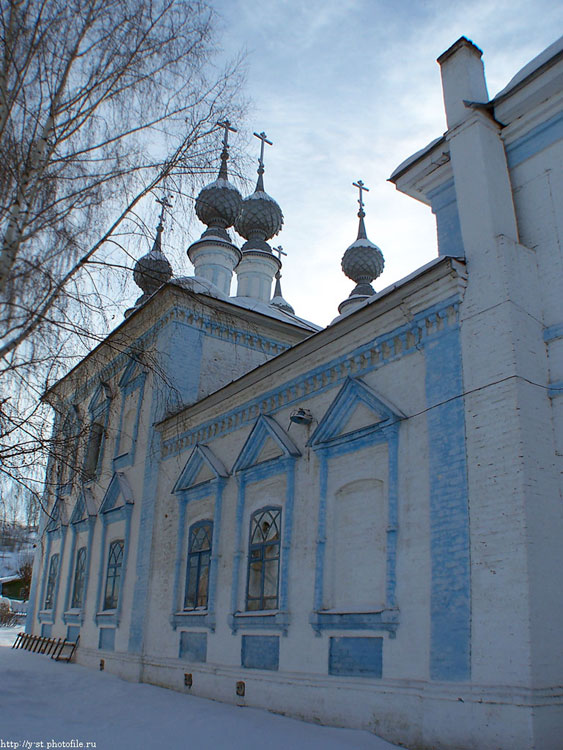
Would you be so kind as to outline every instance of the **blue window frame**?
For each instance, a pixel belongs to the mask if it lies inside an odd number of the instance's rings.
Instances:
[[[109,550],[108,562],[104,600],[104,610],[116,609],[119,601],[120,583],[123,562],[124,540],[118,540],[111,543]]]
[[[53,609],[54,596],[59,566],[59,554],[57,553],[52,555],[50,560],[45,601],[45,609]]]
[[[190,527],[184,606],[184,610],[191,610],[199,608],[207,608],[208,599],[209,573],[213,528],[213,522],[206,520],[194,524]]]
[[[72,601],[71,608],[82,608],[84,599],[85,574],[86,570],[86,547],[84,546],[79,548],[77,553],[75,567]]]
[[[251,517],[250,524],[247,588],[246,607],[247,611],[254,611],[278,609],[279,570],[281,530],[281,508],[273,507],[267,507],[254,512]]]

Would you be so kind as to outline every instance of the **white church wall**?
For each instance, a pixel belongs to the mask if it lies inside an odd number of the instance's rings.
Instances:
[[[223,563],[217,598],[217,626],[214,634],[209,633],[207,640],[207,664],[190,664],[196,693],[235,700],[232,689],[235,678],[245,679],[251,691],[251,703],[261,705],[273,701],[275,705],[311,718],[311,710],[297,705],[294,696],[320,678],[325,690],[333,691],[326,680],[330,638],[357,636],[374,637],[373,629],[342,630],[336,626],[316,637],[308,620],[312,601],[315,582],[315,555],[319,490],[317,457],[305,444],[307,435],[303,428],[293,425],[290,434],[303,455],[296,462],[296,484],[293,546],[289,587],[290,619],[287,636],[281,635],[279,643],[279,673],[274,683],[270,673],[244,669],[240,663],[242,637],[229,632],[224,624],[230,608],[224,604],[231,596],[229,563],[233,556],[232,538],[224,532],[220,543]],[[416,601],[428,596],[429,558],[420,524],[427,516],[428,488],[427,477],[426,420],[419,417],[404,425],[410,436],[399,449],[407,454],[398,460],[409,465],[400,481],[416,495],[406,500],[401,490],[401,499],[420,519],[410,520],[413,540],[419,536],[419,548],[412,556],[412,568],[403,571],[402,584],[407,597],[414,594],[411,634],[399,631],[395,641],[385,638],[384,679],[397,674],[413,675],[413,653],[422,679],[428,675],[428,631],[424,626],[425,618],[415,614]],[[424,358],[415,350],[414,354],[392,362],[369,374],[370,385],[377,389],[377,380],[385,381],[394,395],[400,398],[410,384],[407,401],[414,414],[425,411]],[[336,459],[335,481],[340,485],[346,483],[353,465],[354,476],[373,476],[373,450],[359,451],[357,463]],[[239,440],[236,432],[211,439],[208,443],[227,466],[231,466],[249,433],[247,427]],[[339,390],[337,383],[317,395],[314,390],[300,399],[319,420]],[[344,680],[350,691],[344,702],[349,722],[353,716],[364,725],[368,725],[366,704],[357,707],[353,683],[361,683],[364,694],[365,679],[355,677]],[[233,478],[227,481],[224,497],[222,527],[232,531],[236,524],[236,490]],[[332,691],[324,706],[317,710],[324,720],[329,712],[335,717],[334,695]],[[288,425],[292,404],[275,411],[279,425]],[[359,409],[344,428],[361,428],[366,419]],[[148,679],[159,681],[165,679],[157,666],[155,656]],[[275,631],[257,629],[248,632],[241,623],[239,633],[269,636]],[[360,343],[371,327],[351,336],[351,345]],[[340,678],[331,676],[334,690],[341,690]],[[170,665],[167,669],[172,684],[178,685],[178,674],[173,678]],[[243,543],[241,566],[244,572],[247,562]],[[306,375],[308,362],[301,360],[299,367]],[[234,402],[228,400],[221,403],[224,412]],[[162,638],[159,627],[152,627],[151,633]],[[375,451],[386,457],[386,449],[379,446]],[[283,372],[270,385],[283,382]],[[400,528],[405,519],[405,510],[402,504]],[[220,409],[212,406],[210,413],[219,416]],[[260,394],[260,388],[251,389],[248,395]],[[391,356],[391,348],[386,345],[384,356]],[[156,640],[148,650],[156,654]],[[316,356],[311,358],[317,363],[327,360]],[[198,415],[205,424],[206,413]],[[403,541],[399,531],[399,550]],[[257,498],[263,498],[258,489]],[[342,342],[338,354],[342,355]]]
[[[531,140],[527,128],[541,124],[539,115],[506,128],[507,164],[498,126],[484,110],[461,107],[463,79],[458,65],[446,98],[449,114],[447,186],[434,174],[436,212],[448,209],[440,230],[450,256],[465,255],[466,264],[444,257],[275,360],[265,361],[302,335],[273,323],[243,320],[222,302],[201,304],[178,290],[162,292],[130,321],[134,330],[156,328],[152,345],[166,378],[149,371],[137,412],[138,435],[120,436],[135,395],[123,375],[124,361],[101,360],[100,370],[114,395],[109,404],[95,402],[108,418],[103,460],[92,488],[99,513],[92,526],[54,525],[47,538],[32,623],[58,635],[67,631],[64,615],[77,547],[87,539],[92,553],[78,660],[95,667],[104,658],[106,668],[123,676],[244,705],[263,706],[311,720],[364,727],[410,747],[558,748],[560,711],[553,693],[563,671],[558,624],[563,616],[563,601],[552,575],[563,566],[560,483],[556,468],[563,442],[560,389],[563,381],[558,192],[562,176],[551,167],[561,159],[541,128]],[[269,537],[269,548],[279,548],[277,600],[260,609],[270,591],[266,581],[248,589],[251,518],[266,507],[280,521],[278,536]],[[213,522],[207,605],[184,608],[191,528]],[[110,545],[117,539],[128,540],[120,603],[115,612],[100,611]],[[42,613],[51,554],[60,553],[61,568],[52,612]],[[440,59],[446,69],[459,49],[471,67],[478,63],[476,49],[465,40]],[[311,425],[290,422],[297,407],[311,411]],[[94,382],[80,391],[83,410],[89,408]],[[256,582],[266,567],[255,557]],[[239,681],[245,682],[245,695],[235,692]]]

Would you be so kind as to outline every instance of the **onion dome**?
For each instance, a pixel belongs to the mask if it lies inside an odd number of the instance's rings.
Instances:
[[[135,263],[133,275],[135,283],[141,289],[143,293],[136,301],[134,307],[124,312],[127,318],[135,308],[142,304],[164,284],[171,279],[173,273],[171,265],[161,249],[161,237],[163,229],[162,218],[162,214],[161,217],[152,249]]]
[[[370,283],[382,274],[384,266],[384,258],[380,249],[367,238],[364,221],[365,214],[363,208],[362,191],[367,190],[361,180],[353,184],[360,189],[360,209],[358,213],[359,221],[358,237],[347,249],[342,259],[342,269],[345,275],[357,284],[349,296],[370,296],[376,293]]]
[[[162,223],[159,223],[154,244],[150,251],[136,262],[134,270],[134,278],[135,282],[141,289],[146,297],[151,295],[172,277],[172,268],[168,260],[161,249],[161,236],[163,229]]]
[[[210,234],[218,235],[224,239],[230,241],[226,232],[227,228],[233,226],[240,212],[242,201],[242,197],[239,191],[228,179],[227,167],[228,153],[228,131],[237,132],[226,119],[223,123],[218,123],[225,131],[221,156],[221,165],[217,179],[203,188],[196,199],[195,210],[200,221],[208,226],[203,236]]]
[[[272,238],[280,232],[283,224],[283,215],[280,207],[276,201],[265,192],[263,179],[264,169],[263,157],[264,153],[264,143],[272,144],[267,138],[265,133],[253,134],[261,140],[261,152],[259,160],[258,179],[254,193],[243,200],[241,210],[235,225],[236,232],[248,241],[242,247],[243,252],[250,250],[262,250],[270,253],[272,248],[267,244],[267,240]]]

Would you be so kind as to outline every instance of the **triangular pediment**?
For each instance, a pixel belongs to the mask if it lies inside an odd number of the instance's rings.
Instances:
[[[341,425],[340,432],[344,434],[368,427],[386,420],[387,416],[380,413],[374,410],[361,401],[357,401],[355,405],[352,409],[343,425]]]
[[[52,510],[50,514],[50,518],[45,528],[45,532],[53,532],[67,525],[67,516],[65,512],[65,506],[61,500],[56,500]]]
[[[105,513],[127,505],[134,505],[134,500],[132,491],[126,476],[123,472],[115,472],[109,484],[100,508],[100,513]]]
[[[296,457],[302,454],[284,429],[270,416],[260,415],[234,464],[233,471],[239,471],[264,462],[284,457]]]
[[[372,429],[380,428],[394,423],[404,418],[404,414],[362,381],[354,378],[348,378],[331,404],[312,436],[309,444],[314,447],[330,442],[346,435],[352,435]]]
[[[89,404],[88,408],[91,413],[96,413],[108,407],[111,399],[111,393],[108,383],[100,382],[94,392]]]
[[[208,446],[201,444],[197,444],[194,448],[179,477],[172,491],[174,493],[181,492],[196,486],[204,484],[222,477],[224,478],[228,476],[228,472],[221,461]]]
[[[129,363],[126,367],[120,380],[118,384],[120,388],[123,388],[136,379],[140,375],[144,373],[142,366],[138,360],[134,358],[132,358]]]
[[[77,524],[81,522],[97,515],[96,510],[94,497],[90,488],[85,487],[81,492],[75,505],[70,520],[70,524]]]

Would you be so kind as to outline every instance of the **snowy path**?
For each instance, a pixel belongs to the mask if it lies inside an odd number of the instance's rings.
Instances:
[[[96,750],[195,749],[234,750],[390,750],[396,747],[366,732],[317,726],[256,709],[236,707],[143,684],[125,682],[106,672],[102,673],[73,664],[58,663],[48,657],[9,648],[21,628],[0,628],[0,740],[15,748],[49,747],[48,743],[54,740],[50,747],[81,747],[72,741],[96,743]]]

